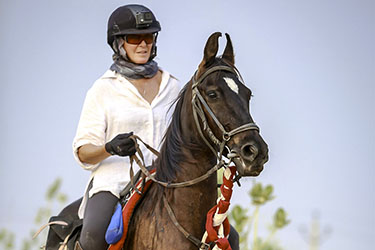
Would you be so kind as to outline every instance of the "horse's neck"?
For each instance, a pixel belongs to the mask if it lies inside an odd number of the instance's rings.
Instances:
[[[216,164],[216,158],[204,142],[199,133],[194,119],[192,119],[193,115],[192,105],[191,102],[192,96],[190,85],[185,96],[182,108],[185,112],[180,118],[181,128],[181,135],[182,141],[190,142],[195,148],[189,147],[179,149],[183,152],[185,160],[179,164],[181,169],[177,174],[177,182],[191,180],[206,174],[211,167]],[[216,174],[208,180],[195,185],[197,186],[190,188],[192,193],[194,190],[201,190],[198,192],[204,193],[208,191],[216,190],[217,182]]]
[[[200,237],[204,230],[204,224],[207,212],[215,205],[217,198],[217,174],[215,173],[201,182],[185,188],[177,188],[165,191],[168,200],[179,221],[185,228],[188,232],[193,232],[196,237]],[[183,130],[181,136],[186,138],[183,140],[189,140],[197,146],[196,148],[190,150],[185,148],[183,150],[186,160],[180,163],[180,170],[177,174],[176,178],[176,182],[180,182],[192,180],[205,174],[216,164],[216,158],[202,140],[196,130],[195,125],[191,119],[188,121],[181,121],[186,126]]]
[[[207,212],[215,205],[217,198],[217,175],[215,173],[205,180],[192,186],[184,188],[167,189],[165,192],[166,197],[172,208],[179,223],[190,233],[196,237],[200,238],[203,235]],[[199,166],[188,166],[192,168],[196,168]],[[189,179],[194,176],[191,176],[185,180]],[[186,172],[184,170],[180,173]]]

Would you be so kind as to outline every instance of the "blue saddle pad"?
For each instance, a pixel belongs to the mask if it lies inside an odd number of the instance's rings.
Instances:
[[[120,204],[121,203],[117,203],[115,211],[112,217],[109,225],[106,232],[105,239],[108,244],[114,244],[118,242],[121,238],[123,233],[123,227],[122,208]]]

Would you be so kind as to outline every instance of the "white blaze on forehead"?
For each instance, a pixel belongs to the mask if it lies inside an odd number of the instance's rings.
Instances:
[[[229,88],[237,94],[238,94],[239,89],[238,86],[235,81],[231,78],[227,77],[223,77],[223,78],[227,84]]]

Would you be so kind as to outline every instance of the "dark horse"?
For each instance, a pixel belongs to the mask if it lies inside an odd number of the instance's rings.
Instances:
[[[222,57],[216,57],[218,49],[218,39],[222,33],[216,32],[209,37],[204,50],[204,57],[196,73],[180,93],[171,122],[166,133],[160,154],[152,166],[157,170],[155,178],[160,181],[170,183],[181,183],[196,179],[202,176],[207,177],[197,183],[178,188],[173,188],[153,183],[133,215],[123,249],[152,249],[156,250],[175,249],[198,249],[195,245],[184,236],[172,221],[164,202],[168,202],[179,224],[188,232],[197,239],[201,239],[205,229],[206,213],[216,204],[217,196],[217,173],[207,174],[221,159],[221,155],[232,158],[236,165],[238,173],[243,176],[258,176],[268,159],[268,149],[267,145],[259,134],[259,129],[254,123],[249,111],[251,92],[242,82],[241,78],[234,65],[234,55],[230,36],[226,34],[227,44]]]
[[[207,130],[203,129],[202,134],[206,139],[202,138],[194,118],[192,100],[194,95],[193,86],[199,78],[212,68],[218,66],[224,66],[234,69],[234,56],[232,44],[229,35],[226,33],[227,45],[221,58],[216,57],[218,49],[218,39],[221,33],[216,32],[209,37],[204,50],[204,57],[193,79],[185,85],[178,99],[171,123],[166,133],[164,143],[160,151],[161,155],[157,159],[154,164],[157,170],[156,179],[172,183],[176,183],[194,179],[207,173],[217,162],[217,157],[211,149],[220,152],[220,146],[213,142],[209,138],[221,138],[225,137],[222,130],[213,117],[212,113],[226,131],[232,131],[246,124],[254,124],[249,111],[249,103],[251,96],[251,91],[240,81],[237,71],[215,70],[208,74],[196,87],[209,107],[202,108],[206,121],[202,121],[202,115],[198,117],[199,126],[209,128],[214,136]],[[197,249],[176,227],[169,216],[163,201],[164,194],[175,214],[177,220],[185,230],[200,240],[205,230],[205,223],[207,211],[216,204],[217,194],[217,177],[216,172],[203,181],[191,186],[182,188],[167,188],[160,185],[154,184],[148,192],[146,197],[137,209],[130,224],[127,239],[123,249]],[[236,134],[231,138],[227,138],[225,153],[234,152],[239,156],[235,162],[239,173],[244,176],[258,176],[268,158],[268,147],[260,135],[258,129],[248,129]],[[210,143],[211,147],[206,144]]]

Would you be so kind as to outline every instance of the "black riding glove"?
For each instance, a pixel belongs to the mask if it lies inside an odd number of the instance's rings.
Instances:
[[[136,151],[134,142],[129,136],[133,135],[133,131],[129,133],[125,133],[121,134],[118,135],[109,142],[105,144],[105,150],[112,155],[126,156],[130,156],[135,154]]]

